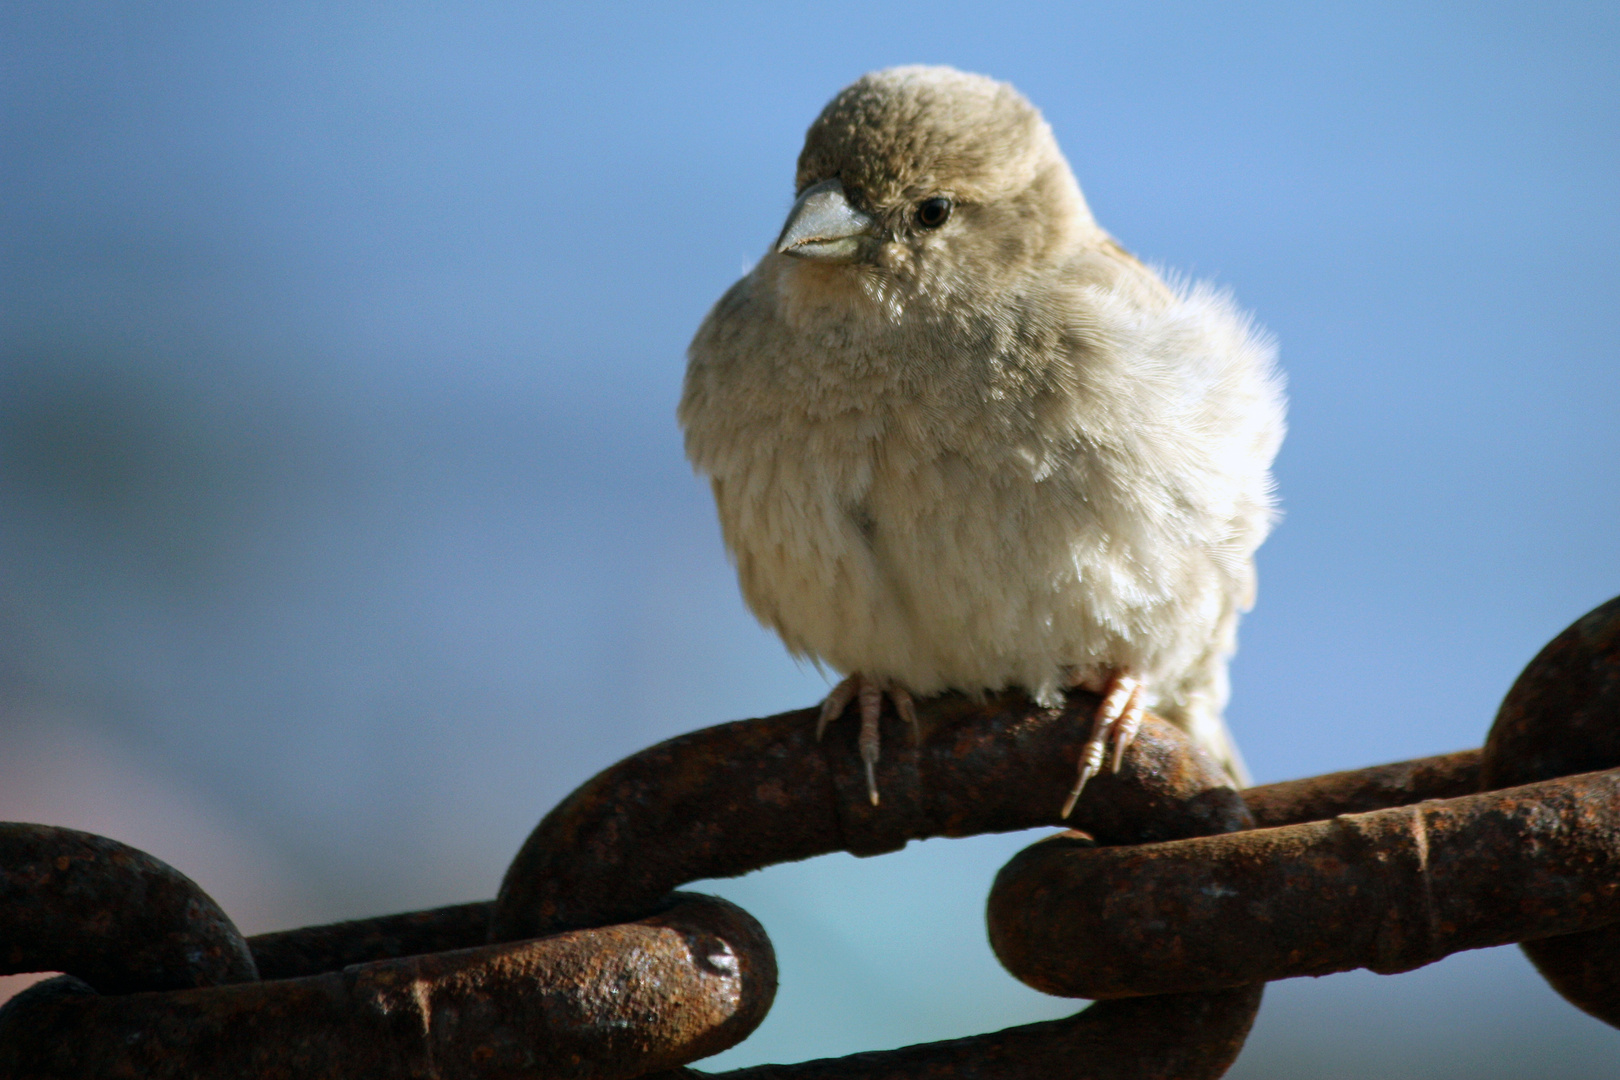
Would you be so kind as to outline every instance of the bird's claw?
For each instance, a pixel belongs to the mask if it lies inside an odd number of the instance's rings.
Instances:
[[[1095,712],[1092,733],[1081,752],[1077,782],[1064,803],[1059,816],[1067,819],[1089,780],[1100,773],[1111,744],[1112,748],[1111,771],[1117,773],[1121,767],[1125,751],[1134,740],[1142,724],[1145,710],[1143,687],[1138,680],[1130,676],[1116,674],[1109,679],[1103,692],[1103,699]]]
[[[915,744],[920,744],[920,727],[912,698],[904,688],[886,680],[872,679],[855,672],[839,682],[823,702],[816,727],[816,737],[819,741],[831,721],[840,716],[852,701],[858,701],[861,726],[858,738],[858,748],[864,767],[871,805],[879,805],[879,796],[875,778],[875,768],[880,756],[880,719],[883,695],[887,693],[894,702],[897,714],[911,727]]]
[[[821,740],[827,727],[832,720],[840,716],[859,690],[861,680],[858,675],[850,675],[834,686],[822,703],[815,733],[817,741]]]

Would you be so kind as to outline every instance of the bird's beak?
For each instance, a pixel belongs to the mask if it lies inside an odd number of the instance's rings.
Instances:
[[[874,220],[850,206],[840,180],[830,179],[818,183],[805,190],[792,208],[776,245],[777,252],[799,257],[825,261],[850,262],[860,257],[864,241],[874,235]]]

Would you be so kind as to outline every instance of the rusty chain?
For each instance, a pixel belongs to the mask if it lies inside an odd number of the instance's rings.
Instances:
[[[1071,1018],[956,1040],[837,1059],[706,1074],[681,1066],[741,1042],[762,1020],[775,994],[775,958],[763,930],[745,911],[718,899],[671,891],[684,883],[840,850],[864,856],[900,849],[908,840],[1058,826],[1052,793],[1065,790],[1096,699],[1078,692],[1063,711],[1044,711],[1011,694],[980,702],[949,696],[923,705],[921,740],[896,744],[880,766],[883,806],[870,807],[852,745],[814,741],[811,710],[708,728],[649,748],[592,778],[542,820],[515,858],[494,901],[242,938],[221,909],[187,878],[150,856],[104,837],[36,824],[0,824],[0,973],[65,970],[0,1007],[0,1077],[557,1077],[764,1080],[930,1077],[1219,1078],[1239,1054],[1268,980],[1360,968],[1405,972],[1458,951],[1518,941],[1550,984],[1580,1009],[1620,1027],[1620,598],[1579,619],[1536,657],[1509,692],[1483,749],[1235,791],[1176,728],[1150,719],[1118,775],[1093,780],[1066,831],[1022,851],[998,874],[987,909],[991,943],[1005,967],[1046,993],[1100,999]]]

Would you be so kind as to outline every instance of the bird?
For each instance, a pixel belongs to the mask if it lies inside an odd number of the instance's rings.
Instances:
[[[677,415],[690,463],[709,483],[746,606],[796,655],[842,675],[821,706],[816,737],[855,702],[869,799],[878,804],[879,721],[885,694],[916,735],[915,698],[953,690],[977,696],[1019,687],[1043,707],[1058,707],[1073,687],[1101,694],[1062,818],[1111,757],[1116,772],[1147,710],[1182,728],[1242,786],[1248,775],[1223,718],[1238,618],[1255,600],[1254,554],[1278,516],[1271,467],[1285,429],[1284,393],[1272,338],[1221,288],[1154,271],[1098,226],[1047,121],[1012,85],[945,66],[902,66],[867,73],[836,94],[810,126],[797,162],[794,200],[779,234],[756,264],[714,304],[691,341]]]

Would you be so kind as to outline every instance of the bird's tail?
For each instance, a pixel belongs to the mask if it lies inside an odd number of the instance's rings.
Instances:
[[[1252,785],[1252,778],[1241,753],[1229,729],[1223,719],[1215,718],[1214,725],[1217,730],[1217,735],[1205,744],[1206,748],[1234,781],[1234,786],[1240,789]]]
[[[1219,711],[1192,709],[1183,710],[1166,709],[1166,718],[1189,733],[1196,744],[1213,758],[1227,773],[1237,788],[1247,787],[1253,782],[1242,755]]]

